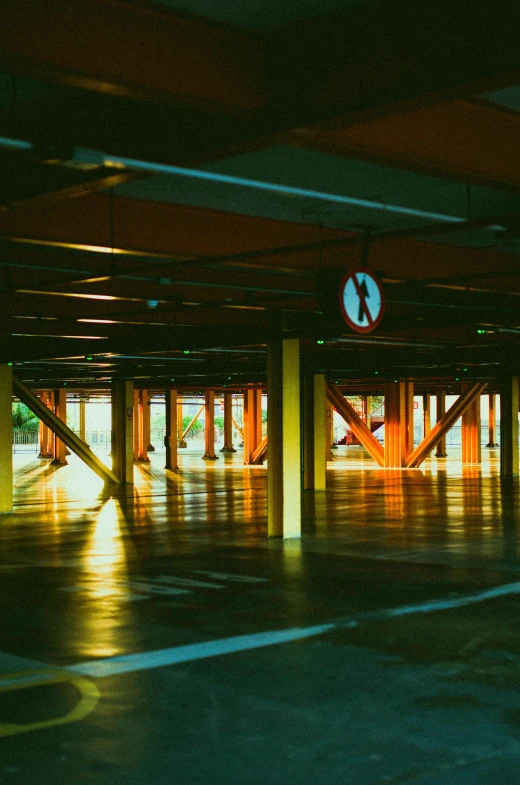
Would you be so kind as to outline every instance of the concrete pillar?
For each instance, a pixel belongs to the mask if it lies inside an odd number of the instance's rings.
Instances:
[[[215,428],[214,421],[214,410],[215,406],[213,390],[207,390],[205,394],[205,426],[204,430],[205,434],[205,452],[203,458],[205,460],[218,460],[218,458],[215,454],[214,441],[214,432]]]
[[[423,439],[430,433],[431,429],[431,394],[423,394]]]
[[[481,430],[480,405],[480,396],[478,396],[469,407],[467,407],[462,416],[461,440],[462,442],[462,464],[477,464],[481,462],[481,440],[480,436]],[[467,384],[462,388],[467,390]]]
[[[243,400],[243,419],[244,463],[249,465],[252,461],[252,456],[262,439],[262,411],[261,407],[262,399],[262,393],[261,389],[249,389],[244,393]]]
[[[55,414],[60,420],[66,424],[66,389],[59,389],[54,391],[54,410]],[[55,456],[52,463],[59,465],[66,465],[67,463],[66,457],[67,453],[67,448],[64,442],[55,435],[54,436],[54,452]]]
[[[233,446],[232,431],[233,422],[232,407],[232,392],[226,392],[223,397],[224,399],[224,445],[220,452],[229,453],[237,452]]]
[[[86,442],[86,400],[82,397],[79,402],[79,419],[80,437],[82,441]]]
[[[183,438],[183,431],[184,433],[183,424],[183,406],[181,401],[178,401],[177,418],[177,430],[178,444],[178,448],[187,448],[187,442]]]
[[[0,364],[0,514],[11,513],[13,504],[13,477],[12,454],[13,433],[12,416],[12,368],[6,364]]]
[[[114,380],[112,388],[111,398],[112,412],[112,455],[113,471],[122,483],[133,484],[133,451],[134,393],[132,381]]]
[[[407,457],[413,449],[413,382],[391,382],[385,384],[385,434],[384,463],[385,467],[404,467]]]
[[[446,412],[446,395],[445,391],[439,391],[436,395],[436,417],[437,423]],[[435,457],[447,457],[446,446],[446,438],[443,438],[438,444],[435,454]]]
[[[268,392],[268,439],[269,445],[268,468],[268,537],[300,538],[301,534],[301,483],[300,424],[300,348],[298,339],[288,339],[269,342],[267,360]]]
[[[40,451],[38,457],[41,458],[55,458],[54,447],[54,435],[50,428],[40,421]],[[41,400],[46,406],[52,410],[54,410],[54,394],[49,391],[41,391]]]
[[[178,451],[177,436],[177,414],[178,410],[177,399],[177,391],[172,389],[167,389],[165,393],[166,428],[165,437],[166,456],[165,467],[167,469],[174,470],[178,468]]]
[[[519,376],[508,374],[501,379],[500,388],[500,402],[501,412],[500,429],[501,433],[500,450],[500,472],[502,477],[515,476],[519,474],[518,421],[519,403]]]
[[[489,405],[488,428],[488,442],[486,445],[486,447],[490,448],[498,446],[496,439],[496,394],[488,394]]]
[[[326,389],[325,376],[321,374],[309,375],[305,378],[304,391],[304,489],[325,490],[326,484],[327,419],[326,414]]]

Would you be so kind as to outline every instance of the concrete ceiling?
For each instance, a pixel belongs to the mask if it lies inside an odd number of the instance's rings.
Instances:
[[[14,361],[17,372],[34,386],[104,387],[113,377],[132,377],[144,386],[238,386],[265,381],[265,342],[280,335],[301,337],[304,366],[352,384],[359,378],[371,385],[396,376],[418,376],[430,387],[460,378],[459,366],[495,385],[502,370],[518,363],[520,272],[517,259],[520,242],[520,59],[514,12],[504,19],[505,0],[486,8],[454,6],[446,0],[380,3],[345,2],[243,3],[117,3],[89,0],[73,10],[65,0],[45,9],[35,0],[20,0],[6,16],[0,35],[0,296],[2,304],[0,361]],[[370,341],[353,334],[337,314],[337,283],[343,273],[363,261],[379,273],[384,285],[388,312]]]

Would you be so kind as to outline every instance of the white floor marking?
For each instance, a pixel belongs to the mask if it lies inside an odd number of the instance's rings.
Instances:
[[[341,618],[328,623],[304,628],[294,628],[270,631],[238,636],[159,650],[79,663],[63,669],[74,673],[99,678],[176,664],[301,640],[356,627],[362,624],[421,613],[428,613],[465,607],[491,599],[520,594],[520,581],[495,587],[461,597],[431,600],[420,603],[366,612],[351,618]]]
[[[192,572],[206,576],[217,580],[246,583],[258,583],[269,582],[269,579],[261,577],[216,572],[203,570],[192,570]]]
[[[335,623],[318,625],[313,627],[271,631],[238,636],[137,654],[126,655],[95,661],[89,661],[64,668],[65,670],[82,675],[100,678],[197,660],[290,642],[335,631]]]

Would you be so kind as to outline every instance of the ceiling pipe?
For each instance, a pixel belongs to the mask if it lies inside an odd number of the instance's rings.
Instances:
[[[284,194],[389,213],[453,224],[464,222],[466,218],[429,211],[389,204],[382,201],[369,200],[282,184],[197,169],[144,161],[125,157],[107,155],[103,152],[76,147],[73,154],[73,162],[79,165],[96,165],[121,169],[129,169],[151,173],[164,174],[242,187],[274,193]]]

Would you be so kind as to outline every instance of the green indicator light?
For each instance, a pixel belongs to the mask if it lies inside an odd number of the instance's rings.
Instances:
[[[315,342],[319,345],[323,345],[324,344],[324,340],[318,340]]]
[[[183,350],[183,354],[187,355],[190,354],[190,350]]]
[[[339,384],[339,380],[337,380],[336,379],[335,384]]]
[[[92,361],[93,360],[93,356],[91,355],[89,355],[84,358],[88,361]]]
[[[459,377],[455,377],[455,380],[458,381],[461,379]]]
[[[374,375],[379,375],[379,372],[378,371],[374,371]]]
[[[467,372],[468,370],[468,368],[466,367],[462,369],[464,370],[462,371]]]
[[[12,368],[13,364],[12,362],[8,362],[7,364],[10,368],[11,366]]]
[[[485,334],[486,331],[483,329],[477,329],[477,333],[480,334]]]
[[[233,378],[230,376],[228,376],[227,379],[229,381]]]

